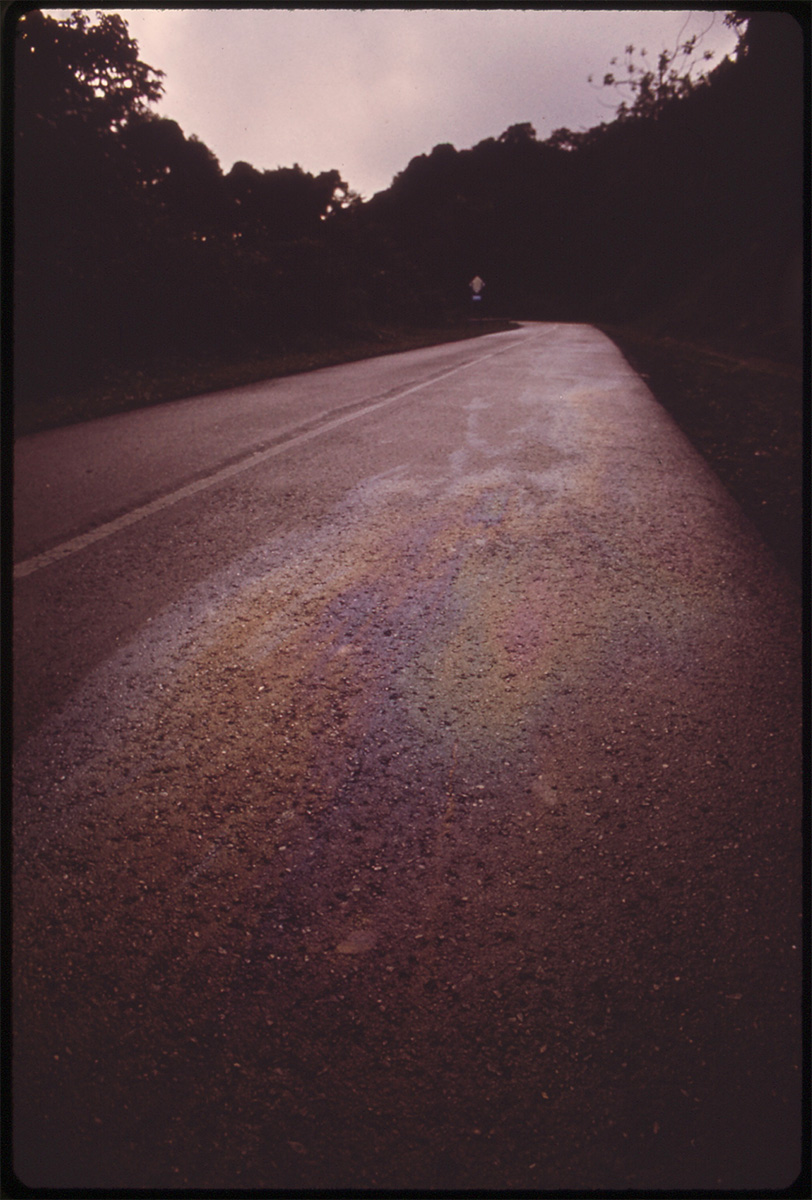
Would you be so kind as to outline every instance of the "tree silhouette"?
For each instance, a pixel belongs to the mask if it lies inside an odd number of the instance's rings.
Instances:
[[[104,340],[114,336],[121,316],[119,299],[112,284],[129,252],[127,230],[133,216],[128,165],[120,147],[119,132],[128,119],[141,115],[161,93],[160,73],[143,63],[122,19],[114,14],[102,15],[95,26],[80,12],[61,22],[32,9],[20,17],[15,28],[14,154],[15,218],[15,376],[21,387],[62,387],[85,377]],[[44,329],[50,353],[42,353]]]
[[[136,186],[143,200],[152,206],[154,219],[160,218],[179,230],[184,230],[194,237],[213,236],[224,227],[226,220],[226,198],[224,192],[222,171],[215,155],[197,137],[186,138],[178,124],[174,121],[149,114],[132,118],[121,131],[120,141],[134,175]]]
[[[653,64],[645,48],[636,48],[632,43],[626,46],[623,64],[617,56],[611,59],[610,66],[614,68],[603,76],[600,87],[613,89],[623,95],[616,111],[616,118],[622,120],[635,117],[656,119],[665,106],[676,100],[685,99],[699,87],[708,84],[714,52],[708,49],[701,51],[701,43],[704,33],[691,36],[671,49],[660,50]],[[737,30],[741,39],[746,17],[739,13],[728,13],[725,17],[725,24]],[[588,82],[593,83],[593,76],[588,76]]]
[[[36,126],[58,129],[76,119],[102,132],[115,132],[133,116],[142,113],[161,96],[163,73],[140,61],[137,43],[129,35],[126,24],[118,14],[98,14],[98,22],[92,25],[86,13],[77,10],[66,21],[57,21],[34,8],[20,16],[16,29],[15,68],[17,103],[17,138],[23,138]]]
[[[337,170],[324,172],[315,177],[296,164],[292,167],[260,172],[248,163],[237,161],[225,178],[225,187],[230,201],[234,235],[255,244],[270,241],[282,241],[315,235],[322,219],[339,208],[348,195],[349,189]]]

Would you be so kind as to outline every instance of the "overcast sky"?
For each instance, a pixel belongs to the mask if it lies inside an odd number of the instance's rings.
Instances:
[[[715,51],[718,62],[735,46],[735,38],[723,23],[724,11],[668,11],[654,7],[637,10],[441,9],[169,9],[119,9],[140,47],[140,59],[165,72],[165,95],[157,111],[177,121],[187,136],[196,134],[217,156],[225,172],[239,159],[262,169],[298,164],[314,173],[337,167],[350,187],[367,197],[386,187],[411,158],[444,141],[464,149],[519,122],[531,122],[542,139],[561,126],[584,130],[610,118],[618,100],[586,80],[591,73],[600,81],[614,55],[622,56],[627,44],[646,49],[652,62],[663,48],[673,48],[692,33],[707,30],[701,46]]]

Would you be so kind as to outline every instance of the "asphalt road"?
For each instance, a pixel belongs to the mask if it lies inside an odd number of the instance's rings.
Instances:
[[[791,588],[733,502],[609,341],[587,326],[529,325],[518,331],[326,370],[24,438],[17,446],[15,487],[14,1166],[24,1183],[60,1188],[770,1188],[789,1185],[800,1167],[800,616]]]

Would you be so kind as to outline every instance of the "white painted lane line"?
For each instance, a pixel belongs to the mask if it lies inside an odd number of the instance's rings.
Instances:
[[[285,440],[220,469],[212,474],[138,507],[123,515],[15,565],[13,569],[13,579],[20,579],[94,544],[178,502],[219,484],[295,447],[373,412],[462,371],[508,351],[520,343],[516,340],[508,346],[471,360],[410,388]]]

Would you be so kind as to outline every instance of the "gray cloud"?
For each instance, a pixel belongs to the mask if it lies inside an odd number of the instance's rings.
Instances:
[[[587,128],[611,117],[615,101],[587,83],[590,73],[602,78],[610,58],[630,43],[647,48],[651,56],[694,31],[711,27],[702,45],[725,55],[736,39],[723,27],[723,12],[591,9],[583,11],[524,10],[272,9],[168,9],[121,10],[146,62],[166,72],[162,114],[176,119],[187,134],[197,134],[217,155],[226,171],[239,158],[263,169],[299,162],[308,171],[338,168],[352,187],[368,196],[383,187],[415,156],[444,141],[465,148],[518,122],[531,121],[542,138],[558,127]]]

